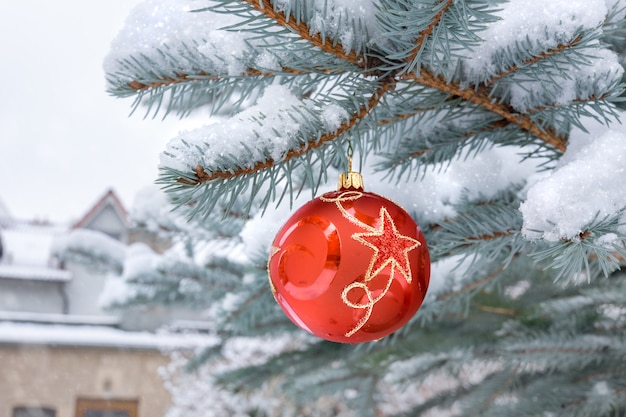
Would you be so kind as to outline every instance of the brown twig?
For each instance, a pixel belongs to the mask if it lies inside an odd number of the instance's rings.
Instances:
[[[389,169],[393,169],[401,165],[407,161],[416,158],[418,158],[432,151],[432,148],[405,153],[403,158],[395,161],[389,165]],[[480,129],[482,132],[503,128],[510,123],[501,119],[495,121]],[[397,121],[406,119],[416,114],[409,114],[407,115],[402,115],[395,119],[388,119],[379,121],[379,125],[391,124]],[[460,144],[473,136],[477,133],[472,131],[466,131],[463,135],[458,137],[459,144]]]
[[[456,83],[446,81],[443,77],[435,75],[426,69],[422,68],[419,75],[414,73],[406,74],[401,78],[412,80],[434,88],[478,105],[500,116],[509,123],[514,123],[524,130],[529,132],[562,152],[566,151],[566,138],[560,137],[553,131],[540,128],[528,115],[516,113],[511,107],[496,102],[489,96],[489,92],[485,89],[463,89]],[[413,61],[436,26],[440,21],[447,9],[453,4],[453,0],[447,0],[445,4],[437,14],[429,26],[418,37],[412,54],[406,60],[407,64]],[[583,38],[579,36],[566,45],[560,45],[524,62],[525,65],[534,63],[574,46]],[[491,79],[488,84],[492,83],[518,69],[516,65],[506,71],[502,72]]]
[[[435,28],[439,23],[445,12],[454,2],[454,0],[446,0],[446,3],[441,9],[435,16],[432,21],[427,28],[422,31],[416,41],[416,45],[411,55],[407,58],[405,62],[409,63],[413,61],[417,56],[422,48],[427,38],[431,35]]]
[[[290,29],[299,35],[302,39],[307,40],[324,51],[332,54],[346,61],[363,68],[367,67],[367,61],[362,57],[351,51],[347,54],[340,42],[327,42],[317,33],[313,33],[305,22],[294,19],[287,20],[285,14],[274,9],[269,2],[264,3],[262,0],[242,0],[267,17],[272,19],[282,26]]]
[[[516,125],[554,147],[554,148],[563,152],[566,150],[566,139],[558,135],[553,131],[549,129],[542,129],[531,119],[529,115],[517,113],[509,106],[497,102],[486,93],[482,93],[470,88],[462,89],[458,83],[452,82],[447,82],[443,77],[434,75],[426,69],[422,68],[419,74],[412,73],[404,74],[402,78],[415,81],[436,89],[453,95],[480,106],[493,113],[498,115],[507,121]]]
[[[581,42],[583,36],[579,36],[566,44],[561,44],[554,48],[551,48],[544,52],[543,52],[524,61],[519,65],[516,64],[505,70],[497,74],[487,81],[485,85],[492,85],[499,80],[515,72],[522,66],[526,66],[531,65],[558,53],[575,46]]]
[[[192,75],[184,73],[178,73],[173,77],[164,77],[157,80],[148,83],[140,81],[135,80],[131,81],[127,84],[130,89],[138,91],[146,90],[163,86],[177,84],[185,82],[196,79],[205,78],[209,77],[214,80],[218,80],[218,77],[212,77],[211,74],[204,72],[199,72],[198,74]]]
[[[613,368],[608,370],[600,372],[591,373],[583,376],[575,380],[576,383],[588,381],[595,379],[601,378],[603,379],[607,377],[607,376],[616,375],[626,374],[626,368]]]
[[[604,350],[604,348],[594,349],[570,348],[552,347],[554,348],[539,348],[519,349],[513,350],[514,353],[524,355],[537,354],[550,353],[569,354],[586,355],[596,353],[602,353]]]
[[[586,98],[576,98],[570,101],[571,103],[582,104],[595,101],[601,101],[606,99],[611,96],[608,92],[598,97],[594,94],[593,94]],[[551,109],[556,109],[560,107],[558,104],[553,104],[551,105],[538,106],[528,110],[529,113],[534,113]]]
[[[490,313],[507,316],[514,317],[518,315],[517,311],[513,309],[498,307],[494,307],[485,305],[481,305],[477,304],[476,307],[481,310]]]
[[[136,80],[130,81],[127,85],[130,89],[138,91],[178,84],[186,82],[204,80],[208,79],[212,81],[216,81],[222,79],[220,75],[215,75],[202,71],[195,74],[185,73],[178,73],[173,77],[164,77],[148,83]],[[245,77],[270,77],[277,76],[278,72],[262,71],[253,68],[249,68],[238,76]],[[284,67],[279,71],[283,74],[291,74],[296,75],[305,74],[305,72],[291,68]],[[331,72],[327,70],[322,72],[330,73]]]

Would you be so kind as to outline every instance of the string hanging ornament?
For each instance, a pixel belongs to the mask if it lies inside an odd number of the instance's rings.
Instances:
[[[348,170],[340,175],[337,190],[323,194],[302,206],[286,221],[273,240],[268,262],[269,280],[274,298],[291,321],[301,328],[323,339],[344,343],[358,343],[378,340],[394,332],[407,323],[420,307],[427,291],[430,277],[430,260],[426,241],[417,224],[403,208],[384,197],[364,190],[363,178],[360,173],[352,171],[352,146],[348,145]]]

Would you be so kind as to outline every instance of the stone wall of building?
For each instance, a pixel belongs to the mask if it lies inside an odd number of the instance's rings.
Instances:
[[[108,400],[109,404],[122,403],[136,403],[137,413],[129,413],[128,417],[159,417],[164,415],[171,401],[157,370],[168,363],[168,357],[156,350],[144,349],[127,349],[80,347],[54,347],[38,345],[21,346],[17,345],[0,345],[0,366],[2,367],[0,381],[0,416],[14,416],[16,408],[42,408],[54,410],[54,417],[77,417],[77,406],[80,402]]]

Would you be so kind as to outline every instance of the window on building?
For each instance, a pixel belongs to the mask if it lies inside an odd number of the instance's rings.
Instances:
[[[138,413],[138,400],[117,400],[109,399],[105,400],[97,399],[78,399],[76,409],[76,417],[137,417]]]
[[[12,417],[56,417],[56,410],[51,408],[39,407],[14,407]]]

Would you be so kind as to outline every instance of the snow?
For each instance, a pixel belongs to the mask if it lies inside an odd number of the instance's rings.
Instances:
[[[125,27],[112,42],[110,51],[104,62],[104,71],[114,75],[120,72],[123,59],[136,54],[141,54],[155,63],[167,66],[168,57],[155,51],[165,49],[175,51],[184,50],[186,44],[197,44],[197,52],[203,52],[205,71],[213,69],[217,72],[240,71],[242,68],[229,68],[229,57],[235,51],[241,51],[242,40],[240,36],[222,31],[215,35],[215,31],[220,27],[234,23],[240,19],[229,15],[220,15],[219,18],[207,19],[205,13],[189,13],[192,8],[202,7],[195,1],[178,1],[148,0],[136,6],[126,19]],[[178,63],[180,71],[189,71],[194,69],[198,63],[181,60]]]
[[[159,50],[179,56],[176,60],[176,70],[184,72],[200,68],[203,72],[235,75],[240,75],[249,68],[270,69],[280,68],[275,56],[252,50],[253,45],[260,42],[252,32],[230,31],[221,29],[241,21],[241,17],[229,14],[207,12],[195,13],[190,12],[209,6],[216,6],[214,2],[148,0],[137,6],[128,17],[124,28],[112,42],[111,49],[105,60],[104,69],[108,74],[117,74],[125,72],[124,58],[141,55],[151,62],[168,67],[169,58]],[[340,39],[346,51],[356,48],[362,49],[365,42],[377,37],[375,15],[378,1],[353,2],[348,0],[335,0],[318,4],[313,12],[313,23],[310,27],[312,34],[323,33],[325,37]],[[291,2],[277,1],[275,7],[283,10]],[[187,51],[197,56],[190,60]]]
[[[21,344],[67,346],[102,347],[108,347],[136,349],[170,349],[175,348],[194,349],[200,346],[210,346],[219,342],[215,336],[189,333],[163,334],[157,334],[145,332],[130,332],[102,326],[75,326],[59,324],[54,325],[0,322],[0,344]]]
[[[124,265],[124,274],[127,276],[135,276],[140,275],[145,271],[152,271],[156,268],[160,258],[160,256],[153,251],[150,247],[143,243],[134,243],[128,247],[127,254]]]
[[[551,175],[534,175],[538,168],[535,161],[521,159],[514,148],[494,148],[457,160],[447,167],[435,167],[411,187],[402,185],[390,186],[382,177],[385,173],[366,175],[366,188],[399,202],[424,223],[435,223],[455,214],[454,206],[464,198],[487,198],[515,183],[522,183],[530,178],[526,201],[521,208],[524,219],[524,235],[528,238],[554,240],[575,238],[596,215],[605,216],[626,206],[625,194],[620,188],[622,171],[620,161],[623,157],[623,134],[614,132],[595,141],[593,146],[573,139],[559,166]],[[257,161],[281,160],[287,152],[298,146],[297,133],[308,123],[322,123],[328,131],[336,130],[348,115],[335,104],[319,110],[319,119],[305,116],[313,103],[301,100],[284,86],[270,85],[254,105],[229,119],[218,121],[197,130],[182,132],[171,140],[161,158],[161,166],[191,172],[199,163],[205,167],[253,166]],[[119,57],[130,56],[138,51],[157,61],[165,58],[155,50],[166,48],[179,52],[185,45],[201,55],[200,60],[208,60],[206,70],[234,75],[243,72],[247,59],[255,59],[260,67],[273,68],[279,65],[277,56],[267,53],[255,54],[256,58],[245,58],[251,33],[223,31],[219,27],[237,22],[238,18],[228,14],[188,13],[189,9],[203,7],[197,3],[173,3],[160,0],[148,0],[134,11],[114,43],[104,69],[112,73],[120,69]],[[625,0],[512,0],[498,5],[498,20],[479,33],[485,41],[462,58],[465,75],[472,81],[485,80],[508,66],[575,39],[582,30],[600,30],[608,11],[625,6]],[[525,83],[511,89],[511,103],[516,109],[524,110],[534,106],[543,95],[553,103],[568,103],[575,99],[588,97],[620,79],[623,72],[615,53],[592,45],[584,51],[590,65],[579,65],[566,74],[550,74],[552,82]],[[324,2],[326,8],[338,13],[315,11],[312,32],[335,33],[342,13],[366,24],[373,32],[356,34],[352,25],[336,36],[348,45],[357,37],[369,36],[371,42],[377,35],[375,17],[378,4],[374,1],[353,2],[345,0]],[[247,225],[242,235],[248,253],[264,253],[284,219],[311,197],[305,194],[295,200],[292,208],[285,205],[257,216]],[[503,65],[503,51],[512,51],[521,44],[524,56]],[[158,201],[151,205],[144,205],[143,218],[154,218],[162,213],[149,213],[162,205]],[[611,245],[618,236],[613,233],[600,238],[599,244]],[[277,9],[289,7],[287,1],[277,1]],[[181,70],[190,63],[183,60]]]
[[[21,265],[8,265],[0,264],[0,278],[20,280],[29,280],[55,282],[66,282],[72,280],[73,275],[70,271],[58,269],[39,266]]]
[[[3,253],[2,259],[0,259],[0,278],[60,282],[70,281],[73,275],[70,271],[59,269],[58,260],[51,256],[51,250],[66,230],[65,227],[46,224],[33,224],[13,222],[11,227],[1,230]]]
[[[202,166],[207,167],[221,166],[226,159],[234,159],[241,167],[251,167],[258,161],[265,161],[268,157],[277,161],[282,160],[288,150],[296,146],[301,124],[307,123],[304,114],[308,113],[307,106],[313,104],[300,100],[284,86],[276,85],[267,88],[258,102],[227,121],[219,121],[193,131],[183,132],[171,140],[161,158],[162,165],[185,171],[193,170],[200,161]],[[258,120],[263,119],[263,126]]]
[[[613,391],[610,387],[607,381],[598,381],[594,383],[592,390],[592,395],[601,397],[604,396],[609,396]]]
[[[103,288],[98,298],[98,304],[103,308],[118,305],[122,305],[134,296],[136,293],[133,287],[127,282],[127,278],[140,276],[145,273],[151,273],[157,269],[162,257],[153,251],[150,247],[143,243],[138,242],[125,247],[123,262],[123,273],[121,276],[109,274],[106,280]]]
[[[258,413],[260,407],[268,415],[298,415],[287,411],[289,404],[278,396],[270,381],[256,392],[239,395],[223,388],[215,380],[215,375],[231,370],[263,363],[272,357],[303,346],[303,338],[292,335],[285,335],[277,337],[248,338],[242,337],[233,337],[226,341],[221,349],[222,355],[208,361],[192,373],[185,370],[189,359],[179,352],[171,353],[172,362],[160,372],[171,395],[173,403],[165,417],[188,417],[194,415],[200,415],[204,417],[220,417],[224,416],[243,417],[249,416],[254,410]]]
[[[142,187],[136,194],[131,208],[129,214],[129,221],[152,233],[159,234],[166,234],[171,229],[179,228],[188,222],[180,218],[180,222],[172,224],[170,222],[177,220],[180,216],[171,216],[172,207],[169,202],[166,194],[155,185]]]
[[[576,239],[594,219],[601,220],[618,212],[626,206],[626,194],[623,189],[626,182],[626,133],[610,129],[595,140],[572,138],[573,143],[556,169],[544,178],[540,179],[528,189],[526,201],[520,207],[524,220],[522,232],[527,239],[543,239],[554,242],[563,239]],[[585,143],[575,143],[580,139]]]
[[[504,70],[520,64],[520,62],[539,55],[546,51],[571,42],[579,35],[581,30],[598,28],[604,21],[610,5],[605,4],[605,0],[565,0],[548,2],[541,0],[511,0],[497,13],[499,20],[480,33],[484,41],[473,50],[467,50],[463,65],[466,77],[476,83],[483,82]],[[542,79],[534,81],[522,80],[519,75],[514,75],[522,82],[510,85],[510,103],[516,110],[523,111],[544,105],[569,103],[573,100],[591,97],[602,91],[606,91],[606,86],[618,83],[623,73],[623,69],[616,54],[608,50],[597,48],[597,42],[579,51],[591,65],[569,66],[566,72],[561,68],[544,69]],[[521,52],[515,54],[516,48],[521,48]],[[503,55],[504,50],[509,56]]]
[[[134,296],[135,292],[128,284],[126,280],[121,276],[109,275],[106,280],[102,289],[98,297],[98,306],[103,309],[105,309],[117,305],[122,305]]]
[[[332,104],[325,107],[322,112],[322,119],[325,125],[325,130],[329,132],[336,132],[339,128],[341,124],[349,119],[349,115],[346,110],[341,107],[337,105]]]
[[[126,250],[126,245],[115,239],[97,231],[86,229],[74,229],[68,234],[59,238],[51,248],[52,252],[59,254],[66,250],[73,250],[82,253],[91,253],[103,257],[112,261],[117,264],[121,264],[125,256]]]
[[[577,99],[586,99],[593,96],[599,97],[602,91],[607,91],[607,87],[619,83],[624,71],[618,60],[618,56],[611,51],[588,48],[585,53],[593,57],[588,65],[569,70],[566,74],[556,78],[554,74],[544,74],[539,81],[526,81],[511,87],[511,105],[520,111],[525,111],[538,107],[538,103],[547,105],[552,104],[565,105]]]
[[[7,264],[45,268],[53,266],[50,254],[55,241],[60,238],[66,230],[65,227],[46,224],[31,224],[19,223],[10,228],[2,230],[2,237],[4,253],[2,259],[2,263]]]
[[[0,321],[24,322],[35,323],[48,323],[74,325],[110,326],[119,324],[120,318],[116,316],[90,315],[62,314],[7,311],[0,311]]]
[[[605,19],[607,8],[604,0],[558,0],[554,1],[536,0],[511,0],[505,4],[499,5],[500,11],[495,14],[501,19],[491,25],[479,34],[484,41],[481,45],[468,53],[467,58],[464,62],[468,76],[472,78],[497,74],[500,71],[496,69],[499,53],[508,49],[514,50],[514,45],[524,43],[528,40],[532,40],[534,49],[527,51],[529,55],[537,54],[573,40],[581,28],[595,28]]]
[[[316,2],[315,5],[316,10],[313,19],[313,24],[310,25],[313,33],[323,33],[325,36],[338,39],[343,47],[346,53],[353,49],[360,49],[370,39],[378,37],[376,17],[376,9],[380,6],[378,1],[360,1],[356,2],[352,0],[332,0],[324,2]],[[277,3],[288,3],[288,0],[283,0]]]

